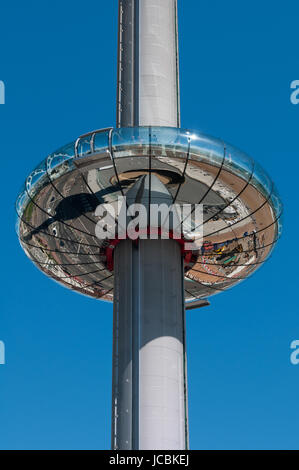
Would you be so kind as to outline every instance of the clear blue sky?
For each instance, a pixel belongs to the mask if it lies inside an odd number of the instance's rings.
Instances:
[[[298,197],[299,145],[298,139],[299,107],[290,103],[290,82],[299,78],[298,33],[299,4],[295,1],[261,2],[179,0],[179,12],[182,126],[200,130],[233,143],[257,159],[268,171],[276,183],[285,205],[284,234],[270,261],[248,280],[231,290],[212,298],[210,308],[187,312],[187,327],[189,388],[190,442],[192,449],[299,449],[299,405],[298,401],[299,367],[290,364],[290,341],[299,339],[297,250],[298,232]],[[20,186],[31,169],[50,152],[87,131],[115,124],[117,20],[117,0],[1,1],[0,56],[0,79],[6,83],[6,105],[0,105],[0,133],[2,208],[1,239],[2,248],[0,338],[6,345],[6,365],[0,365],[0,449],[108,449],[110,445],[110,413],[112,324],[112,306],[83,297],[60,286],[47,278],[32,265],[20,248],[14,230],[14,202]]]

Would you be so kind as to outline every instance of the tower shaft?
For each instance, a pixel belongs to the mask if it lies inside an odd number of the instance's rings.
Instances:
[[[124,127],[153,125],[158,126],[180,127],[179,77],[177,11],[177,0],[119,0],[119,33],[118,56],[117,107],[117,127]]]
[[[116,247],[114,256],[115,274],[113,372],[112,446],[115,449],[184,449],[188,448],[187,397],[185,335],[185,317],[183,287],[183,269],[180,248],[175,240],[139,240],[138,245],[128,240],[122,242]]]
[[[114,275],[113,372],[112,415],[112,449],[186,449],[188,445],[186,360],[185,345],[185,318],[182,256],[178,243],[173,240],[149,240],[139,240],[137,244],[129,240],[121,241],[114,252]],[[121,128],[142,125],[180,127],[177,31],[177,0],[119,0],[119,37],[117,124]],[[149,188],[144,200],[147,207],[153,196],[154,176],[149,176]],[[169,198],[161,187],[156,193],[161,203]],[[151,166],[149,161],[149,175]]]

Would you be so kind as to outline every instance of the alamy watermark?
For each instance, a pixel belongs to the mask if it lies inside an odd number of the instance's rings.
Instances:
[[[4,365],[5,363],[5,346],[4,342],[0,340],[0,365]]]
[[[296,365],[298,365],[299,363],[299,340],[295,340],[291,342],[290,347],[293,351],[290,356],[290,358],[291,364]]]
[[[3,81],[1,79],[0,82],[0,105],[3,104],[5,104],[5,85]]]
[[[202,204],[182,204],[184,205],[162,203],[158,204],[151,203],[146,205],[138,203],[129,204],[126,197],[119,197],[116,203],[107,203],[99,205],[96,209],[95,216],[100,219],[97,223],[95,229],[96,237],[102,240],[118,238],[118,240],[129,239],[133,240],[142,239],[169,239],[180,240],[184,242],[184,249],[193,251],[201,249],[203,234],[203,208]]]
[[[297,105],[299,102],[299,80],[293,80],[290,85],[290,88],[293,90],[290,96],[290,100],[292,104]]]

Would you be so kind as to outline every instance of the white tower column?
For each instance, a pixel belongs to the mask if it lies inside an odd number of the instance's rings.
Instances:
[[[149,240],[139,240],[137,244],[129,240],[119,242],[114,253],[114,280],[113,363],[112,422],[112,449],[176,449],[183,450],[188,448],[187,391],[185,336],[184,280],[182,254],[179,244],[173,240]],[[118,71],[117,125],[121,128],[140,125],[180,127],[177,31],[177,0],[119,0],[119,46]],[[155,178],[146,178],[143,195],[138,189],[138,202],[147,206],[149,201],[160,204],[164,197],[167,204],[172,200],[164,185]]]
[[[145,126],[149,125],[158,126],[180,127],[179,78],[177,16],[177,0],[119,0],[119,33],[118,66],[117,107],[117,127],[138,126]]]
[[[185,336],[185,316],[183,290],[183,268],[179,243],[173,240],[140,240],[137,245],[129,240],[121,242],[115,249],[114,260],[115,267],[114,306],[112,424],[112,448],[125,450],[138,449],[153,449],[158,450],[177,449],[184,450],[188,448],[187,393]]]

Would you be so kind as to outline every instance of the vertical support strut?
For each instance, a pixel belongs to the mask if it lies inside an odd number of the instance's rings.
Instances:
[[[185,315],[183,262],[180,247],[175,240],[155,240],[147,239],[134,243],[130,240],[121,241],[114,250],[114,310],[113,333],[112,449],[188,449],[187,392],[185,333]],[[148,126],[180,127],[177,16],[177,0],[119,0],[119,29],[117,107],[117,127]],[[151,202],[154,184],[160,198],[168,197],[151,174],[151,152],[149,158],[147,189],[146,206]]]

